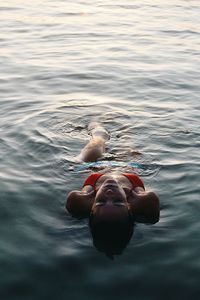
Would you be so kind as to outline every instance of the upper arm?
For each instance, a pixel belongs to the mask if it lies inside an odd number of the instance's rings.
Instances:
[[[148,192],[146,196],[143,201],[143,210],[148,222],[153,224],[158,222],[159,220],[160,214],[160,210],[159,199],[157,195],[153,192]]]

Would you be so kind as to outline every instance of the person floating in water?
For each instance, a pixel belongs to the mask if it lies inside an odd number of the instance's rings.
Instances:
[[[72,191],[67,195],[66,208],[72,216],[80,218],[88,217],[94,244],[98,250],[105,252],[109,256],[122,253],[129,241],[132,235],[135,222],[138,222],[154,224],[159,221],[159,215],[160,213],[158,196],[153,191],[146,191],[143,181],[134,172],[130,173],[120,173],[115,170],[109,172],[105,169],[104,171],[93,173],[86,179],[80,191]],[[109,138],[108,132],[98,123],[91,123],[89,127],[91,135],[91,139],[87,145],[83,148],[79,157],[84,162],[95,162],[101,158],[105,151],[105,145]]]

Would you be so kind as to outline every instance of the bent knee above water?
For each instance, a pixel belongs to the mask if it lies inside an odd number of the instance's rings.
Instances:
[[[103,152],[104,152],[102,147],[99,147],[95,148],[91,148],[91,149],[89,148],[82,152],[82,160],[86,162],[92,162],[96,161],[100,158],[102,157]]]

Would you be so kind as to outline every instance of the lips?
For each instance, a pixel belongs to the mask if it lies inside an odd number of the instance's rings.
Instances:
[[[107,191],[111,190],[112,192],[113,189],[117,189],[118,187],[118,185],[114,184],[105,184],[103,187],[103,189],[106,189]]]
[[[105,184],[103,185],[105,186],[119,186],[115,183],[107,183]]]
[[[118,185],[116,181],[117,180],[111,179],[109,179],[105,181],[103,185],[107,187],[117,187]]]

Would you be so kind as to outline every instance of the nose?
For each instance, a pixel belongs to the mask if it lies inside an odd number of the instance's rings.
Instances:
[[[114,191],[111,189],[107,189],[105,192],[106,196],[111,197],[114,195]]]

